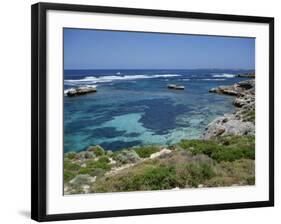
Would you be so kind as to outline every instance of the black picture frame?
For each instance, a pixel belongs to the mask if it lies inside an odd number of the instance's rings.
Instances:
[[[263,17],[219,14],[201,13],[177,11],[171,11],[144,9],[111,7],[65,4],[44,3],[32,4],[32,16],[31,20],[32,30],[32,40],[31,57],[32,61],[31,68],[32,77],[31,90],[32,102],[31,109],[32,113],[31,116],[32,138],[31,173],[32,177],[31,184],[31,218],[37,221],[47,221],[94,218],[124,216],[185,212],[214,210],[248,208],[274,206],[274,18],[268,17]],[[249,22],[269,24],[269,120],[269,200],[263,201],[237,203],[215,204],[189,206],[167,207],[107,211],[61,214],[56,214],[48,215],[46,211],[46,132],[47,125],[46,118],[46,68],[46,12],[49,10],[59,10],[81,12],[95,12],[117,14],[170,17],[179,18],[186,18],[243,22]]]

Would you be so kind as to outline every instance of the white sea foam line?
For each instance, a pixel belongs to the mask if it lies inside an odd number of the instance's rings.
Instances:
[[[218,77],[219,78],[220,77],[231,78],[235,77],[235,74],[230,74],[225,73],[221,74],[215,74],[211,77]]]
[[[65,80],[65,83],[82,83],[86,82],[95,83],[100,83],[116,81],[121,80],[128,80],[145,79],[162,78],[175,77],[182,76],[179,74],[157,74],[155,75],[133,75],[115,76],[102,76],[98,77],[94,76],[89,76],[82,79],[73,80],[75,79],[73,79]]]

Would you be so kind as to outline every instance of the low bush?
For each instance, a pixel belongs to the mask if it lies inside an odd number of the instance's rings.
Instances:
[[[134,148],[134,149],[139,156],[139,157],[143,158],[147,158],[151,156],[150,155],[156,152],[160,151],[160,148],[156,146],[146,146],[142,147]]]
[[[72,172],[68,171],[65,170],[64,173],[64,182],[67,182],[74,178],[76,174]]]
[[[135,163],[139,161],[140,159],[139,155],[133,150],[123,150],[119,151],[115,153],[114,152],[113,159],[122,164],[133,163]]]
[[[100,158],[99,156],[98,162],[103,163],[109,163],[110,161],[108,156],[101,156]]]
[[[214,168],[215,172],[215,176],[207,181],[206,182],[205,184],[210,187],[228,186],[237,185],[251,185],[255,184],[255,162],[254,160],[246,159],[239,159],[241,160],[236,160],[232,162],[226,161],[217,164]]]
[[[93,152],[96,156],[100,156],[105,155],[105,151],[101,146],[97,145],[95,146],[91,146],[87,148],[88,153],[89,152]]]
[[[70,171],[74,171],[74,172],[79,170],[81,167],[77,164],[65,159],[64,162],[64,170]]]
[[[106,171],[111,169],[111,164],[110,166],[108,157],[106,160],[106,158],[102,158],[100,161],[100,159],[96,161],[92,160],[86,162],[86,168],[90,170],[96,169],[98,168],[103,170],[107,170]]]
[[[211,178],[215,175],[213,168],[210,165],[206,164],[184,164],[177,166],[176,171],[177,183],[176,185],[181,188],[192,187],[198,187],[198,185]]]
[[[67,158],[71,160],[75,159],[76,155],[76,153],[74,152],[68,152],[66,153],[65,154],[65,158]]]
[[[191,152],[193,155],[200,154],[205,154],[218,162],[225,161],[232,161],[240,159],[255,159],[255,140],[253,136],[224,136],[211,140],[182,140],[179,144],[180,147]]]

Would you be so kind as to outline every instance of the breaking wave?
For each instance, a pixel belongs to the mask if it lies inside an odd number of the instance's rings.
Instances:
[[[222,74],[215,74],[211,77],[217,78],[221,78],[222,77],[227,78],[231,78],[235,77],[235,74],[232,74],[224,73]]]
[[[82,79],[72,80],[74,79],[66,80],[65,81],[66,83],[71,85],[72,84],[83,84],[87,83],[91,84],[100,83],[106,83],[116,81],[129,80],[144,79],[163,78],[173,77],[182,76],[179,74],[157,74],[155,75],[133,75],[115,76],[116,75],[110,76],[101,76],[97,77],[93,76],[89,76]]]
[[[211,79],[207,78],[205,79],[201,79],[199,80],[208,81],[223,81],[227,79],[216,78],[213,78]]]

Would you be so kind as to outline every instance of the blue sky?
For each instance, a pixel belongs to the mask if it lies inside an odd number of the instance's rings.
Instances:
[[[231,69],[255,69],[255,38],[240,38],[211,36],[189,35],[164,34],[154,33],[130,32],[107,31],[80,29],[72,29],[66,28],[64,31],[64,68],[67,69],[185,69],[208,68]]]

